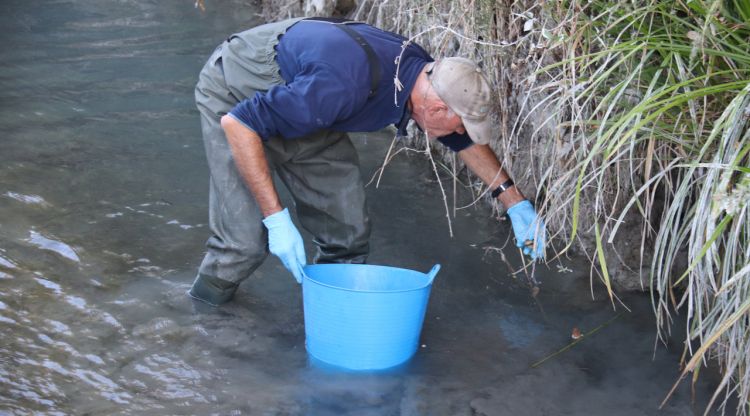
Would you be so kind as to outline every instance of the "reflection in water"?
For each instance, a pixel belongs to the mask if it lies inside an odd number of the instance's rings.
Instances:
[[[535,414],[656,414],[656,407],[676,375],[676,354],[660,350],[652,363],[652,317],[645,299],[632,299],[633,313],[544,367],[531,371],[528,365],[569,343],[570,327],[593,328],[613,315],[605,300],[595,302],[586,297],[588,280],[572,282],[570,275],[536,269],[545,283],[540,296],[551,319],[545,322],[520,282],[511,277],[499,257],[482,256],[486,247],[501,246],[509,229],[481,211],[460,211],[454,221],[455,239],[449,239],[439,194],[422,159],[398,158],[389,164],[380,187],[368,189],[374,224],[372,263],[423,270],[438,262],[445,266],[433,289],[419,352],[404,368],[373,374],[354,374],[318,366],[305,355],[300,289],[275,259],[271,259],[242,286],[234,302],[217,310],[186,297],[209,233],[206,227],[208,178],[192,92],[198,72],[212,49],[229,34],[257,23],[256,9],[241,2],[208,2],[206,14],[184,1],[5,0],[0,18],[0,129],[0,394],[0,414],[56,414],[405,415]],[[381,162],[391,136],[369,134],[355,139],[368,177]],[[691,414],[686,391],[682,390],[661,415]]]

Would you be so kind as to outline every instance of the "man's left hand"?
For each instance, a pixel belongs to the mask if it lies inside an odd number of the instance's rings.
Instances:
[[[528,200],[524,200],[510,207],[507,212],[511,220],[517,247],[522,248],[524,254],[529,255],[532,259],[543,258],[546,241],[546,231],[544,222],[538,215],[533,206]]]

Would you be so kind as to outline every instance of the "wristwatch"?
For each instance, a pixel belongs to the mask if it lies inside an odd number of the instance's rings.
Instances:
[[[497,188],[492,191],[491,195],[493,199],[497,198],[501,193],[505,191],[512,186],[514,186],[514,183],[512,179],[508,179],[508,180],[499,185]]]

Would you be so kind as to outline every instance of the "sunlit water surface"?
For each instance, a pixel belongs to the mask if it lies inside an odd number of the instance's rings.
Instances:
[[[443,200],[428,163],[422,157],[399,155],[386,169],[379,187],[368,186],[374,229],[370,262],[427,271],[435,262],[444,265],[434,285],[418,353],[406,366],[383,373],[354,374],[323,367],[307,359],[300,288],[273,258],[242,286],[233,302],[219,309],[196,303],[185,296],[203,254],[206,228],[208,179],[192,91],[204,59],[227,34],[258,24],[257,10],[238,2],[205,1],[209,10],[202,14],[190,1],[4,0],[0,8],[0,315],[0,414],[38,414],[423,415],[700,414],[709,395],[710,375],[696,385],[696,403],[692,405],[687,385],[659,412],[658,407],[677,376],[680,342],[654,350],[654,326],[648,297],[624,297],[632,312],[618,316],[602,292],[590,298],[587,262],[578,260],[536,268],[543,287],[536,300],[529,295],[525,276],[509,274],[521,264],[516,250],[506,245],[509,225],[492,217],[487,206],[462,210],[451,220],[454,237],[450,238]],[[371,177],[385,156],[391,137],[385,133],[355,136],[365,175]],[[573,326],[588,332],[609,323],[579,345],[533,369],[531,365],[568,345]],[[471,201],[459,191],[459,206]]]

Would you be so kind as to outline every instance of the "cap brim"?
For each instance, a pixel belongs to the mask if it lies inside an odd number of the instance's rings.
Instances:
[[[495,129],[491,117],[486,117],[480,120],[467,118],[462,118],[463,124],[472,141],[478,144],[489,144],[494,135]]]

